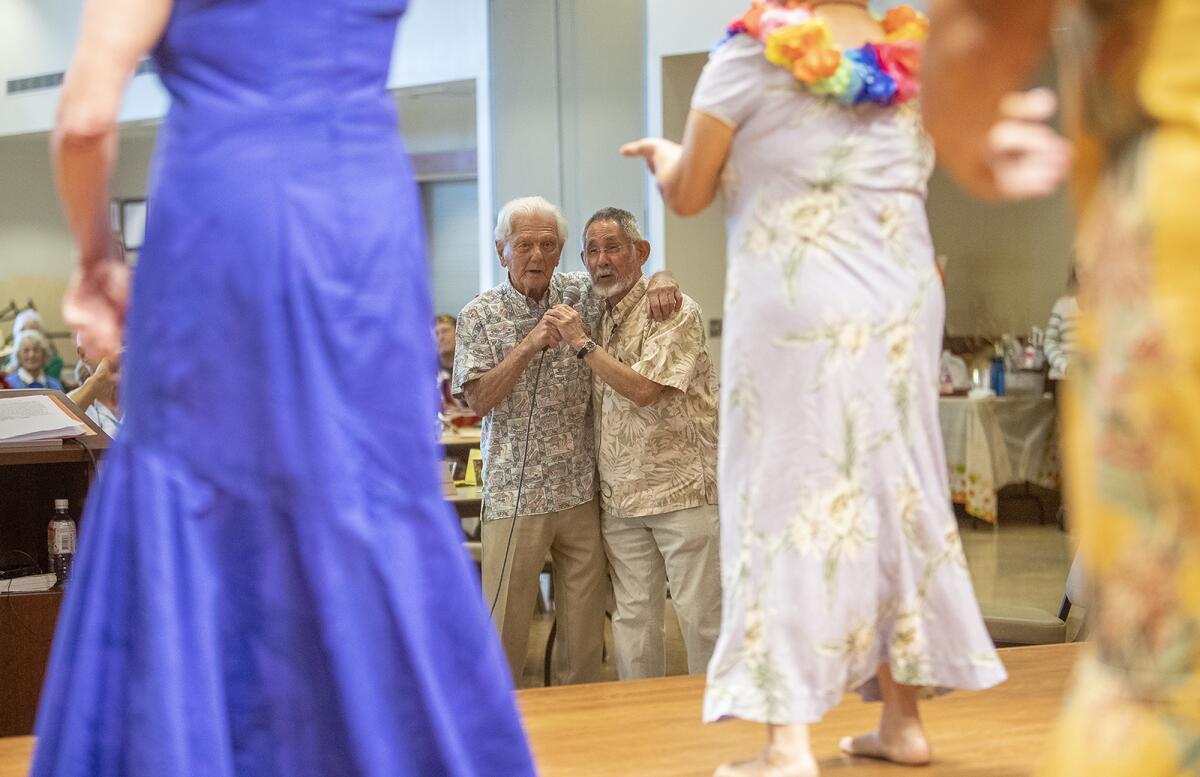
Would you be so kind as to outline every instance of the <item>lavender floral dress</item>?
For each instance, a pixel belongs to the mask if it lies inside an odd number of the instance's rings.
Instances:
[[[720,444],[722,511],[723,628],[708,674],[704,719],[731,717],[782,724],[817,721],[851,689],[877,700],[876,671],[886,661],[897,681],[936,690],[987,688],[1006,678],[981,619],[952,513],[937,408],[937,374],[945,301],[934,261],[923,199],[934,160],[914,104],[847,106],[807,91],[788,71],[768,63],[758,40],[738,34],[713,53],[693,97],[692,108],[726,122],[736,130],[723,181],[729,240]]]

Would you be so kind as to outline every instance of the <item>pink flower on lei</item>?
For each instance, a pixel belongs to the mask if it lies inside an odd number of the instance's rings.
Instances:
[[[880,63],[881,69],[896,82],[895,102],[904,102],[916,96],[920,87],[919,82],[921,55],[920,45],[912,41],[900,41],[902,42],[878,44],[874,46]]]

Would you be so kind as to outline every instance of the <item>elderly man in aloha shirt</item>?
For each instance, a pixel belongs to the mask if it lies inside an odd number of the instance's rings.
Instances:
[[[539,196],[509,201],[498,215],[495,238],[501,265],[509,271],[506,280],[469,303],[460,313],[452,390],[484,419],[481,446],[484,465],[482,551],[482,587],[517,683],[521,679],[539,575],[549,550],[555,575],[559,683],[587,682],[600,680],[607,585],[596,498],[594,433],[591,398],[591,372],[575,352],[562,345],[557,331],[543,316],[552,305],[568,305],[591,328],[599,323],[604,301],[593,294],[588,273],[555,273],[568,230],[562,211]],[[675,315],[681,301],[674,280],[662,279],[645,303],[659,319]],[[526,431],[532,411],[532,430]]]
[[[613,634],[619,677],[623,680],[665,675],[664,622],[665,594],[668,583],[687,651],[689,673],[704,673],[720,630],[719,532],[716,489],[718,396],[715,373],[707,351],[701,309],[685,295],[681,313],[665,323],[650,320],[643,301],[648,286],[641,269],[651,252],[631,212],[609,207],[594,214],[585,227],[583,256],[597,293],[607,298],[598,345],[589,337],[576,310],[557,305],[546,314],[570,349],[580,351],[595,377],[593,402],[597,426],[602,534],[609,561],[616,603]]]

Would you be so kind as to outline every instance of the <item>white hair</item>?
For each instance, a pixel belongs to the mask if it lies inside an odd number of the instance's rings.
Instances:
[[[15,338],[20,332],[24,330],[27,324],[32,321],[36,321],[40,324],[42,321],[40,314],[34,308],[26,308],[18,313],[13,320],[13,324],[12,333]]]
[[[14,343],[14,352],[19,352],[26,342],[31,341],[40,347],[48,357],[51,353],[50,345],[48,339],[41,331],[34,329],[24,329],[18,335]]]
[[[638,242],[644,239],[636,217],[630,212],[619,208],[611,207],[606,207],[593,214],[585,224],[581,238],[581,248],[587,249],[587,232],[594,223],[613,222],[619,226],[625,238],[631,242]]]
[[[539,196],[532,196],[518,198],[508,201],[501,209],[498,215],[494,233],[495,243],[502,244],[511,236],[514,218],[521,216],[529,217],[541,215],[552,216],[556,221],[558,238],[560,246],[565,244],[568,232],[567,220],[561,209],[544,198]]]

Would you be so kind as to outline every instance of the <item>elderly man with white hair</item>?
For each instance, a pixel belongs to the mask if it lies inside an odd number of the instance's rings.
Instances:
[[[512,200],[499,211],[495,233],[496,251],[508,275],[502,283],[478,296],[463,309],[458,320],[453,391],[484,419],[481,446],[484,465],[482,551],[482,585],[516,682],[521,680],[539,575],[549,551],[555,575],[559,683],[591,682],[600,679],[607,594],[605,556],[600,535],[595,476],[596,466],[591,397],[591,371],[576,352],[562,345],[557,330],[543,315],[554,305],[566,305],[577,312],[586,327],[594,328],[603,313],[603,300],[593,294],[588,273],[555,273],[568,232],[562,211],[539,196]],[[644,302],[657,319],[675,314],[681,301],[674,281],[662,278]]]
[[[689,673],[704,673],[720,631],[721,597],[717,495],[717,379],[707,348],[701,308],[685,295],[681,312],[667,322],[652,321],[642,305],[648,284],[641,271],[651,252],[632,213],[616,208],[604,208],[593,215],[584,227],[582,254],[597,293],[607,300],[597,339],[593,341],[576,310],[558,305],[546,314],[570,348],[580,352],[593,372],[602,534],[611,569],[616,605],[613,620],[613,638],[620,680],[659,677],[665,675],[664,612],[668,585],[686,646]]]

